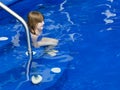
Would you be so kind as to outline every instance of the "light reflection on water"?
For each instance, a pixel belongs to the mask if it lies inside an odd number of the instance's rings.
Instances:
[[[51,68],[57,67],[61,68],[62,74],[65,69],[68,69],[67,64],[68,66],[69,62],[73,61],[77,62],[77,64],[70,67],[70,69],[74,69],[75,70],[78,65],[80,61],[78,57],[76,61],[72,55],[77,51],[73,50],[78,47],[84,47],[80,49],[82,50],[81,51],[89,47],[94,49],[94,45],[92,44],[96,44],[96,39],[102,40],[105,41],[104,34],[105,31],[105,35],[108,31],[110,32],[114,30],[117,30],[117,26],[113,26],[116,24],[116,20],[118,16],[115,10],[111,4],[115,2],[112,0],[106,0],[111,3],[103,3],[98,5],[92,6],[94,7],[89,7],[89,5],[85,7],[85,5],[82,7],[80,8],[74,5],[73,8],[77,7],[76,9],[78,8],[83,12],[79,12],[77,11],[80,15],[73,13],[71,14],[70,10],[68,10],[72,8],[72,6],[67,7],[67,1],[69,0],[64,0],[59,6],[49,7],[49,8],[48,12],[44,7],[44,11],[43,12],[46,18],[45,19],[46,24],[44,28],[44,36],[49,36],[54,37],[60,40],[60,42],[58,46],[54,49],[58,49],[59,51],[55,57],[52,57],[46,54],[43,55],[43,51],[45,50],[38,49],[32,50],[35,52],[33,58],[30,75],[39,74],[43,76],[43,81],[41,82],[51,82],[55,80],[56,78],[60,76],[60,74],[56,74],[51,72]],[[16,30],[22,29],[21,28],[21,24],[17,22],[16,23],[16,24],[12,30],[16,32],[13,39],[12,40],[13,46],[11,47],[16,47],[17,45],[17,50],[15,50],[16,48],[13,49],[13,58],[16,58],[17,62],[15,60],[11,61],[11,66],[8,67],[11,68],[12,68],[20,64],[17,63],[19,63],[24,62],[19,66],[23,68],[24,68],[24,70],[21,71],[21,76],[17,77],[17,79],[20,78],[23,83],[19,85],[19,87],[27,81],[24,82],[25,78],[23,78],[25,74],[25,66],[26,66],[27,58],[26,52],[27,50],[26,46],[23,44],[20,36],[20,32]],[[7,85],[8,83],[12,81],[14,83],[18,81],[8,78],[11,80],[5,80],[5,81],[1,86]],[[100,20],[97,16],[93,19],[99,19],[97,20],[92,20],[94,16],[94,14],[98,14],[104,17],[102,19],[100,16]],[[100,10],[102,11],[98,13],[96,13],[97,9],[102,8],[100,7],[104,7],[104,10]],[[101,48],[103,49],[95,48],[95,50],[104,51],[107,49]],[[5,60],[7,63],[9,57],[6,57]],[[83,52],[80,55],[79,53],[79,49],[78,52],[76,56],[79,55],[80,57]],[[7,30],[11,29],[8,24]],[[92,58],[92,54],[91,54],[88,55],[88,59],[90,55]],[[54,11],[54,8],[56,9],[58,10]],[[43,10],[39,9],[37,10],[41,11]],[[100,33],[104,33],[101,35],[100,37]],[[22,46],[22,48],[18,49],[18,48]],[[87,57],[86,53],[87,49],[85,55],[85,57]],[[119,51],[117,55],[118,57],[119,55]],[[9,54],[7,53],[3,54],[5,55]],[[87,10],[88,6],[89,8],[87,12]],[[5,65],[7,66],[8,64],[6,63]],[[6,69],[5,67],[6,71],[10,69]],[[91,40],[91,41],[87,41],[87,40]],[[102,47],[98,45],[100,48]],[[11,77],[15,77],[14,75]],[[3,61],[1,64],[4,63]],[[60,17],[60,18],[58,17],[59,15]],[[100,45],[102,43],[101,41]],[[91,15],[86,15],[89,14]],[[85,41],[86,39],[86,43]],[[76,44],[77,42],[77,46]]]

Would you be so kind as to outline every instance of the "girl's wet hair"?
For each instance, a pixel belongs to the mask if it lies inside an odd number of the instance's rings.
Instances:
[[[35,30],[36,26],[38,23],[42,23],[43,20],[44,22],[44,18],[43,14],[37,11],[31,11],[28,15],[28,22],[27,23],[31,33],[35,34]],[[33,33],[33,31],[34,31],[34,32]]]

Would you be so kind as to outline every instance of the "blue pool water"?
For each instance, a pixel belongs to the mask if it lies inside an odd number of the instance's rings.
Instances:
[[[26,53],[27,51],[27,47],[25,31],[21,23],[6,12],[0,9],[0,37],[7,37],[7,40],[1,40],[0,43],[0,90],[26,90],[24,89],[33,90],[120,90],[120,48],[120,10],[119,6],[120,0],[101,0],[97,1],[93,0],[50,0],[52,1],[46,0],[37,0],[33,3],[32,0],[9,0],[11,1],[0,0],[7,5],[21,16],[26,20],[27,15],[29,11],[34,10],[40,11],[44,14],[45,18],[44,36],[53,37],[59,39],[59,45],[55,48],[59,51],[55,57],[52,57],[44,53],[44,47],[36,49],[32,47],[33,52],[36,52],[33,56],[32,64],[30,68],[30,77],[33,75],[40,74],[43,78],[42,82],[37,85],[33,85],[30,81],[26,81],[26,65],[28,61],[28,57]],[[55,73],[51,72],[51,68],[57,67],[61,69],[61,73]]]

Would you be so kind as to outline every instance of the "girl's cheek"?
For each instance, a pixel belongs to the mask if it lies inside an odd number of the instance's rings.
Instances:
[[[41,30],[41,26],[37,26],[38,31],[40,28]]]
[[[42,31],[43,27],[43,25],[41,28]]]

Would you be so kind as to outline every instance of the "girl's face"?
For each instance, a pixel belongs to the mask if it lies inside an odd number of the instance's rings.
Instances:
[[[42,31],[44,25],[44,21],[42,21],[42,22],[37,24],[36,29],[37,27],[38,31]]]

